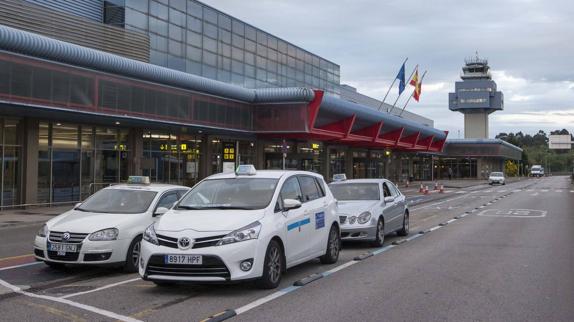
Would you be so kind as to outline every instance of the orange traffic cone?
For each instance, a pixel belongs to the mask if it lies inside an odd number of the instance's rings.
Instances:
[[[434,184],[434,190],[439,190],[438,184],[436,181]]]
[[[444,186],[441,184],[440,186],[439,193],[444,193]]]
[[[419,193],[423,193],[424,192],[424,188],[422,183],[420,184]]]
[[[429,194],[428,186],[425,186],[424,193],[425,194]]]

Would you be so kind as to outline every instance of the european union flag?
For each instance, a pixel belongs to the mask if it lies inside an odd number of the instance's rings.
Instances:
[[[403,91],[404,91],[406,86],[405,77],[405,64],[403,63],[396,77],[399,81],[399,95],[401,95]]]

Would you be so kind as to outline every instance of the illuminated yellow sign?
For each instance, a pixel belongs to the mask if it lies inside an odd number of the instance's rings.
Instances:
[[[312,149],[318,150],[320,147],[320,145],[316,143],[313,143],[312,145]]]

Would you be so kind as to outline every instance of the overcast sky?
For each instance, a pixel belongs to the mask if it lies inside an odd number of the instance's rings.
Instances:
[[[456,138],[463,135],[463,114],[448,111],[448,92],[454,91],[454,82],[458,80],[464,60],[478,52],[480,56],[488,59],[494,79],[505,96],[505,109],[490,115],[490,137],[497,133],[521,130],[528,133],[534,133],[541,129],[546,131],[565,128],[574,132],[574,0],[485,0],[479,1],[445,0],[422,1],[404,0],[203,0],[203,2],[334,62],[341,66],[341,82],[357,87],[360,92],[381,100],[404,59],[408,57],[407,76],[416,63],[420,64],[422,70],[429,70],[423,85],[421,102],[409,104],[409,110],[435,120],[435,127],[451,131],[449,137]],[[389,97],[394,100],[398,91],[394,89]]]

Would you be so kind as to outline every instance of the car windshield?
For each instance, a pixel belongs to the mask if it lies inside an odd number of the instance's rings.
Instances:
[[[533,166],[531,170],[536,171],[542,170],[541,169],[541,167],[539,166]]]
[[[140,190],[124,189],[105,189],[99,191],[90,197],[78,207],[75,210],[87,212],[101,213],[130,214],[141,213],[146,212],[158,192]]]
[[[491,176],[498,177],[502,177],[503,175],[503,173],[501,172],[493,172],[492,171]]]
[[[329,185],[331,191],[337,200],[380,200],[380,196],[379,185],[376,183],[345,183],[343,184],[333,184]]]
[[[229,178],[227,179],[218,179],[206,180],[200,183],[180,201],[176,208],[177,209],[245,209],[249,210],[262,209],[268,206],[270,203],[278,181],[277,179],[257,178]]]

